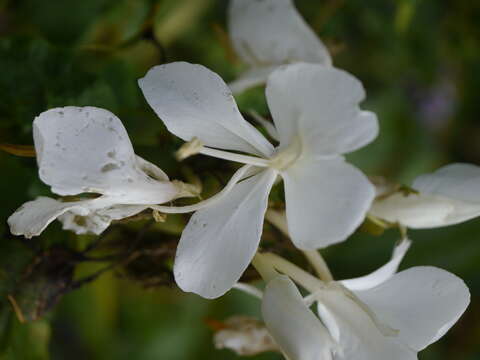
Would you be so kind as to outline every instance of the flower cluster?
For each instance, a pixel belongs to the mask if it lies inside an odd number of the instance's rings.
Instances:
[[[377,115],[360,107],[366,95],[361,82],[350,74],[333,66],[328,50],[303,20],[290,0],[232,0],[229,9],[229,30],[235,50],[249,69],[229,86],[217,74],[203,66],[182,62],[163,64],[153,68],[138,82],[146,100],[170,132],[186,142],[179,151],[180,158],[200,154],[242,164],[222,190],[210,198],[187,206],[164,205],[178,198],[199,195],[195,186],[170,179],[161,169],[136,155],[121,121],[108,111],[91,107],[67,107],[48,110],[34,120],[34,138],[40,177],[59,196],[78,196],[73,200],[42,197],[25,204],[8,219],[12,233],[29,237],[38,235],[55,219],[61,220],[64,228],[77,232],[100,234],[113,221],[150,209],[158,213],[193,213],[180,238],[174,265],[175,280],[181,289],[209,298],[218,298],[234,287],[261,299],[264,327],[258,324],[238,327],[217,337],[217,342],[245,354],[277,348],[290,360],[367,359],[415,360],[418,352],[444,335],[463,313],[469,303],[469,292],[463,281],[454,275],[435,267],[415,267],[396,273],[400,263],[410,246],[406,233],[408,228],[431,228],[459,223],[480,216],[480,167],[467,164],[449,165],[431,174],[420,176],[409,189],[375,184],[358,169],[347,162],[344,155],[364,147],[378,137]],[[402,236],[389,262],[370,275],[336,282],[318,250],[346,240],[367,218],[384,226],[399,226]],[[316,270],[316,277],[279,256],[258,251],[265,218],[286,234]],[[275,145],[243,117],[232,94],[265,83],[265,97],[274,123],[258,118]],[[250,263],[256,268],[266,283],[264,291],[238,281]],[[268,208],[269,192],[282,180],[285,197],[285,213]],[[309,293],[303,296],[297,286]],[[267,345],[258,339],[268,339]]]

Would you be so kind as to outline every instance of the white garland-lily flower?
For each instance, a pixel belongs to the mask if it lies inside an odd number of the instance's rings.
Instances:
[[[291,0],[231,0],[229,7],[229,33],[234,49],[242,61],[249,66],[249,69],[229,85],[234,93],[239,93],[251,87],[266,83],[269,74],[281,65],[298,62],[316,63],[330,66],[332,62],[328,50],[300,15]]]
[[[33,133],[40,179],[51,187],[52,192],[62,196],[68,196],[89,193],[99,197],[85,198],[72,201],[61,201],[46,197],[40,197],[23,205],[8,219],[11,232],[16,235],[22,235],[28,238],[39,235],[51,222],[58,218],[63,224],[64,229],[70,229],[79,234],[88,233],[101,234],[113,221],[134,215],[156,204],[161,204],[180,197],[193,196],[188,185],[177,181],[169,181],[168,176],[159,168],[135,154],[127,133],[121,121],[109,111],[93,107],[64,107],[49,110],[39,115],[33,122]]]
[[[404,193],[399,191],[389,195],[381,196],[373,203],[369,214],[392,223],[398,223],[403,226],[415,229],[433,228],[457,224],[480,216],[480,167],[472,164],[456,163],[445,166],[430,174],[423,175],[414,180],[412,186],[413,192]]]
[[[196,140],[199,153],[246,164],[234,176],[228,187],[207,205],[189,206],[182,209],[156,208],[162,212],[197,211],[191,218],[180,239],[174,269],[177,283],[185,291],[194,292],[208,298],[218,297],[230,289],[238,280],[254,256],[260,240],[269,193],[278,175],[284,179],[288,227],[295,245],[302,249],[315,249],[343,241],[361,224],[374,198],[374,187],[360,171],[346,162],[343,155],[365,146],[377,136],[378,126],[375,114],[360,109],[359,104],[365,97],[364,89],[358,80],[344,71],[319,65],[300,63],[281,67],[272,73],[267,83],[266,96],[279,138],[280,145],[276,148],[257,130],[242,117],[229,88],[220,77],[203,66],[180,62],[153,67],[139,83],[146,99],[171,132],[186,141]]]
[[[398,264],[408,248],[409,242],[405,241],[400,244],[390,262],[371,275],[362,278],[336,282],[324,282],[314,278],[303,282],[300,275],[293,279],[309,291],[310,295],[304,299],[290,278],[284,275],[275,276],[268,283],[262,300],[262,311],[265,323],[271,335],[289,360],[417,360],[417,353],[444,335],[456,322],[466,309],[470,300],[469,290],[461,279],[450,273],[434,267],[414,267],[395,274]],[[317,303],[318,316],[309,308],[313,303]]]

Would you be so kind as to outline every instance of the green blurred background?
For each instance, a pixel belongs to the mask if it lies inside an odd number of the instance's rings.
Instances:
[[[55,223],[40,237],[27,241],[11,236],[5,220],[20,204],[37,196],[50,194],[48,188],[38,180],[35,160],[0,152],[0,360],[61,359],[134,359],[138,360],[231,359],[239,358],[227,350],[214,350],[208,319],[222,320],[234,314],[259,316],[259,302],[235,291],[213,302],[179,292],[172,283],[171,266],[176,241],[187,216],[170,216],[166,223],[153,224],[148,220],[115,224],[97,245],[95,237],[63,232]],[[49,108],[68,105],[92,105],[112,110],[124,122],[137,153],[162,167],[173,178],[192,180],[195,173],[204,181],[205,194],[218,190],[234,170],[229,163],[199,157],[177,164],[172,155],[181,142],[169,134],[144,101],[136,82],[152,65],[180,60],[204,64],[229,81],[243,69],[229,49],[226,32],[226,0],[0,0],[0,143],[32,144],[31,124],[35,116]],[[324,0],[320,1],[295,0],[298,9],[333,52],[335,65],[352,73],[362,80],[369,94],[365,107],[378,113],[382,132],[374,143],[349,157],[369,175],[383,175],[407,185],[415,176],[456,160],[480,165],[480,25],[480,1],[417,0]],[[480,219],[460,225],[438,230],[410,231],[414,244],[402,267],[427,264],[442,267],[462,277],[472,290],[472,305],[456,326],[444,338],[420,354],[420,360],[480,359]],[[337,278],[363,275],[385,262],[399,233],[391,229],[379,237],[359,232],[346,242],[323,251]],[[268,115],[261,87],[237,97],[241,110],[253,109]],[[297,255],[292,255],[287,241],[266,224],[264,246],[291,254],[293,261],[303,262]],[[21,324],[12,309],[12,297],[26,321]],[[271,352],[251,359],[282,359]],[[274,203],[282,196],[278,189],[270,200]],[[108,266],[111,270],[89,278]],[[134,259],[123,256],[135,252]]]

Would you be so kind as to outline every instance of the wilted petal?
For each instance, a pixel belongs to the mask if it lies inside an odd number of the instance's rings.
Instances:
[[[342,360],[417,360],[416,353],[410,349],[405,345],[398,342],[398,338],[393,328],[386,334],[384,326],[379,324],[365,308],[355,300],[341,290],[318,291],[318,306],[319,316],[330,332],[333,338],[339,345],[340,351],[335,355],[335,359]],[[377,317],[383,321],[386,319]]]
[[[399,266],[411,244],[411,241],[407,239],[403,239],[394,249],[391,260],[375,271],[368,275],[361,277],[340,281],[341,284],[352,291],[367,290],[383,283],[393,276],[397,271]]]
[[[135,215],[146,209],[146,206],[130,205],[114,205],[101,209],[93,210],[87,215],[83,215],[74,210],[70,210],[59,216],[58,219],[63,225],[63,229],[73,231],[77,234],[94,234],[98,235],[108,228],[113,220],[118,220]]]
[[[456,276],[446,271],[432,267],[414,267],[396,274],[392,278],[376,287],[368,290],[355,292],[359,299],[364,303],[380,318],[399,331],[398,338],[413,349],[419,351],[440,338],[453,326],[466,309],[470,301],[470,293],[464,282]]]
[[[306,306],[300,293],[292,281],[287,276],[279,276],[267,283],[262,303],[262,310],[263,318],[268,329],[275,341],[289,359],[296,360],[332,360],[332,351],[335,345],[326,329],[312,311]]]
[[[301,61],[331,65],[331,59],[327,49],[299,14],[291,0],[231,0],[229,11],[229,32],[234,48],[243,61],[253,66],[279,64]]]
[[[343,158],[335,158],[330,160],[312,160],[304,159],[298,161],[281,174],[285,184],[286,211],[288,227],[292,240],[297,247],[303,249],[317,249],[346,240],[363,221],[374,197],[375,193],[374,187],[362,173],[354,167],[345,162]]]
[[[226,348],[231,350],[240,356],[251,356],[260,354],[269,351],[279,351],[279,349],[266,328],[261,322],[254,318],[243,316],[234,316],[226,320],[218,331],[214,334],[214,341],[216,349],[222,349]]]
[[[227,291],[237,282],[255,254],[261,237],[268,196],[277,174],[274,170],[266,170],[239,183],[225,196],[210,206],[196,212],[191,218],[183,232],[178,246],[174,269],[176,282],[184,291],[196,293],[206,298],[214,298],[222,295]]]
[[[169,131],[186,141],[190,141],[195,137],[207,146],[229,150],[233,150],[265,156],[270,155],[273,151],[273,147],[254,127],[244,120],[239,111],[229,88],[219,76],[203,66],[181,62],[176,62],[168,64],[157,66],[149,70],[145,77],[139,80],[139,85],[147,101],[167,127]]]
[[[348,153],[364,146],[372,141],[378,135],[378,122],[375,114],[367,111],[363,111],[359,108],[359,104],[365,97],[365,91],[360,81],[344,71],[319,65],[301,63],[282,67],[273,72],[269,78],[267,85],[266,94],[270,110],[280,137],[281,149],[286,147],[298,136],[304,151],[317,156]]]
[[[51,186],[52,191],[60,195],[73,195],[85,192],[98,193],[118,198],[118,203],[143,204],[153,204],[165,202],[177,197],[178,189],[174,184],[164,180],[165,176],[161,170],[153,170],[153,165],[135,155],[130,141],[123,125],[116,116],[107,110],[91,107],[63,107],[49,110],[41,114],[35,119],[33,130],[40,177],[42,181]],[[150,177],[150,173],[155,173],[161,180]]]
[[[40,235],[47,226],[58,217],[68,211],[74,211],[79,214],[87,215],[90,212],[88,206],[85,206],[86,201],[74,202],[62,202],[46,197],[38,197],[37,199],[25,203],[13,214],[8,219],[8,225],[9,223],[11,233],[15,235],[22,235],[27,238]]]

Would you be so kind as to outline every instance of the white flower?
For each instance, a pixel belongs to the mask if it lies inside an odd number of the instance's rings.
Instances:
[[[267,81],[268,75],[277,67],[284,64],[300,62],[316,63],[331,66],[331,59],[327,49],[305,22],[294,6],[292,0],[231,0],[229,8],[229,34],[235,50],[242,61],[251,68],[229,85],[234,93],[239,93],[250,87],[263,84]]]
[[[170,131],[187,142],[196,138],[205,146],[198,149],[199,153],[247,164],[234,175],[236,181],[248,173],[248,178],[235,185],[231,180],[229,191],[224,191],[215,199],[215,203],[196,212],[185,229],[179,243],[175,265],[176,281],[183,290],[194,292],[208,298],[218,297],[228,291],[239,278],[254,256],[260,240],[269,192],[279,174],[283,178],[285,185],[286,208],[289,231],[296,246],[303,249],[313,249],[344,241],[361,223],[374,197],[374,187],[361,172],[346,162],[342,154],[354,151],[372,141],[378,133],[378,123],[375,114],[360,109],[358,104],[365,98],[364,88],[357,79],[343,71],[318,65],[300,63],[279,68],[269,78],[266,91],[266,96],[281,143],[276,149],[251,125],[243,119],[229,89],[219,76],[202,66],[179,62],[154,67],[139,83],[148,102]],[[214,148],[236,151],[256,155],[252,156],[219,150]],[[161,211],[169,212],[168,207],[155,207]],[[186,207],[190,211],[196,207]]]
[[[471,219],[480,216],[480,167],[470,164],[456,163],[441,168],[433,173],[420,176],[413,183],[412,188],[419,193],[411,192],[407,193],[397,192],[388,195],[380,196],[373,204],[369,214],[392,223],[398,223],[406,227],[419,229],[424,228],[432,228],[457,224]]]
[[[111,221],[131,216],[144,210],[152,205],[164,203],[183,196],[191,196],[187,185],[180,182],[171,182],[163,171],[135,154],[127,133],[120,120],[109,111],[93,107],[66,107],[52,109],[42,113],[33,122],[33,132],[40,179],[50,186],[53,193],[63,196],[90,193],[102,196],[94,198],[65,202],[44,197],[26,203],[7,220],[14,235],[23,235],[28,238],[39,235],[56,217],[63,223],[65,229],[70,229],[80,234],[88,232],[99,234],[107,228]]]
[[[368,282],[368,277],[346,281],[325,283],[318,280],[318,285],[310,286],[309,290],[311,294],[304,299],[290,278],[284,275],[277,276],[268,283],[262,300],[262,311],[265,323],[272,336],[289,360],[410,360],[417,360],[417,353],[443,336],[465,311],[470,301],[470,295],[468,289],[462,280],[450,273],[434,267],[416,267],[394,274],[397,266],[391,266],[387,272],[384,265],[383,276],[374,275]],[[312,303],[317,303],[318,318],[309,308]],[[401,258],[409,245],[403,244],[404,249],[397,249]]]

